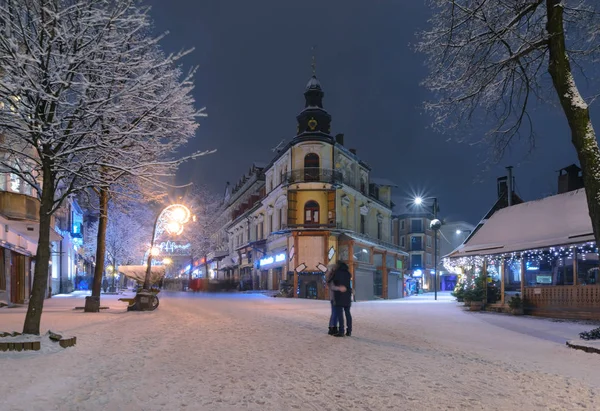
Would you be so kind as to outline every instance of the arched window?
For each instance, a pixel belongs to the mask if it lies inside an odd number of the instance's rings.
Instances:
[[[314,153],[310,153],[305,156],[304,161],[304,167],[305,181],[319,181],[319,174],[320,160],[318,155]]]
[[[318,224],[319,222],[319,205],[317,202],[313,201],[308,201],[305,205],[304,210],[305,220],[305,224]]]

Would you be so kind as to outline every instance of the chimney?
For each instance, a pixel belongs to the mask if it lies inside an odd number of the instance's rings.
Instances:
[[[357,150],[354,148],[350,148],[349,150],[352,154],[356,155],[357,154]]]
[[[344,135],[345,134],[341,133],[335,136],[336,143],[342,145],[344,144]]]
[[[501,177],[497,178],[497,186],[498,198],[502,198],[501,197],[508,192],[508,187],[507,183],[508,179],[505,175],[504,177]]]
[[[558,194],[576,190],[584,187],[582,174],[580,169],[577,165],[573,164],[560,170],[559,169],[558,186]]]

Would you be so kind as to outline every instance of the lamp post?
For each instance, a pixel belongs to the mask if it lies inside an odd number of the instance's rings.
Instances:
[[[155,253],[155,247],[154,247],[157,231],[161,232],[166,231],[172,235],[178,235],[183,232],[184,224],[188,222],[191,214],[189,209],[185,206],[181,204],[172,204],[163,209],[158,215],[154,223],[152,236],[148,258],[143,289],[145,291],[149,291],[150,287],[152,260]]]
[[[438,232],[442,225],[442,222],[437,218],[438,208],[438,199],[433,197],[433,201],[432,210],[433,218],[430,223],[430,229],[434,231],[434,299],[437,300],[438,280]],[[424,201],[423,197],[416,197],[413,202],[416,206],[422,206]]]

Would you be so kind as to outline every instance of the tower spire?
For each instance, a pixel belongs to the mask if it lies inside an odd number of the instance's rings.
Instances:
[[[316,47],[314,46],[311,47],[312,56],[311,67],[313,76],[316,77],[316,62],[315,51]]]

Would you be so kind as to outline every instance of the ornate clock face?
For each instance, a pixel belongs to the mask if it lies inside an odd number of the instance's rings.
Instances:
[[[311,118],[308,122],[308,126],[312,132],[313,131],[317,128],[318,122],[313,118]]]

